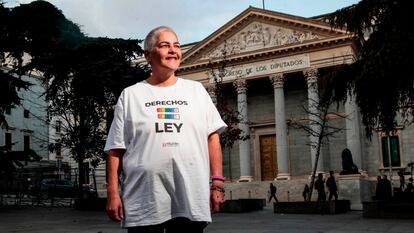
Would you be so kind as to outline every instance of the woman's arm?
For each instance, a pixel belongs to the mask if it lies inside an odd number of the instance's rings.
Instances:
[[[115,221],[121,221],[123,218],[123,208],[122,201],[119,194],[119,175],[121,170],[122,158],[125,151],[124,149],[113,149],[109,151],[107,159],[107,205],[106,210],[107,208],[107,213],[110,218]]]
[[[210,162],[211,176],[218,177],[222,177],[222,152],[219,135],[218,133],[212,133],[208,138],[208,145]],[[210,192],[211,201],[210,205],[213,212],[219,212],[220,208],[225,202],[224,193],[224,180],[212,180],[212,187],[217,187],[212,189]]]

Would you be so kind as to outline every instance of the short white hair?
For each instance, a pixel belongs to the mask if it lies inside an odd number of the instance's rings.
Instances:
[[[155,48],[157,41],[158,38],[161,33],[165,31],[169,31],[173,33],[177,36],[173,29],[169,28],[171,27],[164,26],[160,26],[151,30],[145,38],[144,43],[144,51],[151,51]]]

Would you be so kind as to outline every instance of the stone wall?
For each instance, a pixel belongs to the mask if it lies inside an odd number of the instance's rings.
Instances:
[[[263,198],[268,199],[269,195],[269,186],[271,182],[277,187],[277,197],[279,201],[285,201],[283,202],[292,201],[303,201],[302,193],[304,186],[308,181],[305,179],[298,180],[293,180],[269,181],[255,181],[251,182],[231,183],[225,183],[226,199],[235,199],[258,198]]]
[[[267,201],[269,197],[269,186],[272,182],[277,188],[277,197],[280,202],[292,202],[303,201],[302,192],[305,185],[310,183],[309,177],[301,179],[270,181],[259,181],[236,183],[225,183],[226,199],[230,200],[233,199],[260,198],[265,198]],[[372,197],[375,193],[375,182],[362,175],[352,175],[336,176],[336,179],[338,187],[338,200],[349,200],[351,204],[351,210],[362,210],[362,202],[367,201],[371,201]],[[317,201],[317,193],[314,189],[312,196],[313,201]],[[328,193],[327,187],[325,190]]]

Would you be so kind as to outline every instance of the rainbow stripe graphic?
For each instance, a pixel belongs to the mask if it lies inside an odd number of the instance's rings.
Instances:
[[[181,117],[177,114],[158,114],[158,119],[168,119],[179,120],[180,118]]]
[[[157,112],[161,112],[172,113],[178,113],[179,111],[179,109],[177,108],[157,108]]]
[[[158,114],[158,119],[167,119],[178,120],[180,119],[180,115],[178,114],[167,114],[170,113],[179,113],[179,109],[177,108],[157,108],[157,113],[166,113],[164,114]]]

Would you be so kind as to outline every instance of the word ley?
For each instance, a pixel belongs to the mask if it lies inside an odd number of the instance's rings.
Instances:
[[[171,133],[175,132],[180,133],[180,130],[183,124],[184,123],[178,123],[180,124],[174,123],[155,123],[155,129],[156,133],[161,133],[165,132],[167,133]]]

